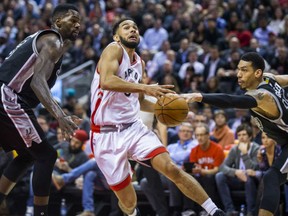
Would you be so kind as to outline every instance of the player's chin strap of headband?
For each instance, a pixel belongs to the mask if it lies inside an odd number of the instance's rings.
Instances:
[[[201,102],[205,103],[221,108],[231,108],[248,109],[252,108],[257,107],[257,103],[256,99],[249,95],[233,95],[218,93],[216,94],[202,94],[203,98]]]

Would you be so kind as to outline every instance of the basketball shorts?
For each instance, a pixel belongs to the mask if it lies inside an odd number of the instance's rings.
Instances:
[[[154,157],[159,154],[167,151],[163,144],[160,141],[155,133],[150,130],[139,120],[134,123],[129,127],[122,131],[118,131],[105,133],[99,133],[91,132],[91,143],[96,161],[99,167],[103,173],[109,185],[112,190],[118,190],[122,189],[127,186],[130,182],[132,173],[130,164],[128,160],[129,159],[136,161],[141,163]]]
[[[38,123],[33,110],[20,100],[18,96],[11,89],[5,85],[0,83],[0,117],[1,121],[0,128],[0,145],[6,152],[8,151],[20,149],[32,146],[32,142],[41,143],[43,138],[45,137],[44,133]]]

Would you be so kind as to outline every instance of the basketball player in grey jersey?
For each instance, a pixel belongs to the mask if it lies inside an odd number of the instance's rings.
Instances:
[[[80,22],[80,18],[78,10],[74,5],[64,4],[60,4],[54,10],[52,16],[52,28],[47,30],[37,32],[37,33],[28,37],[15,48],[2,64],[0,68],[0,117],[1,121],[0,128],[0,146],[7,152],[12,150],[16,151],[18,156],[11,162],[5,170],[0,180],[0,204],[13,188],[18,180],[24,175],[26,170],[34,163],[33,177],[32,182],[34,194],[34,216],[42,216],[47,215],[49,197],[49,193],[51,182],[51,175],[57,155],[56,151],[48,143],[43,132],[34,115],[33,109],[40,103],[45,107],[58,122],[64,136],[68,139],[71,137],[78,124],[81,120],[76,117],[66,115],[52,96],[50,90],[55,83],[62,61],[62,57],[64,53],[69,48],[69,44],[77,38],[79,32]]]
[[[235,108],[250,109],[252,117],[255,119],[258,127],[267,134],[267,136],[277,141],[277,144],[281,145],[282,152],[278,158],[273,164],[263,178],[264,184],[264,191],[260,206],[259,215],[264,216],[269,216],[275,213],[279,204],[280,194],[280,185],[284,184],[286,181],[287,174],[283,174],[280,170],[285,170],[286,162],[288,155],[288,100],[286,97],[287,93],[284,88],[288,86],[288,75],[283,75],[263,74],[265,66],[264,59],[258,54],[254,52],[250,52],[243,55],[238,65],[238,72],[237,74],[239,86],[246,91],[245,95],[240,96],[224,94],[203,94],[199,93],[183,94],[183,96],[187,98],[188,102],[201,102],[223,108]]]

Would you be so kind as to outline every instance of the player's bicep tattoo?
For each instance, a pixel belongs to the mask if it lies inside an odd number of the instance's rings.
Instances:
[[[257,100],[262,101],[264,98],[265,94],[262,92],[257,92],[255,96],[255,97]]]

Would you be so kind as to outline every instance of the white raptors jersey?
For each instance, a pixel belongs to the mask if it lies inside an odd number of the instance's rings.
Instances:
[[[127,93],[104,90],[100,89],[100,72],[96,67],[96,71],[91,85],[91,122],[93,125],[97,125],[101,126],[106,125],[117,125],[125,123],[130,123],[134,122],[139,119],[140,104],[138,99],[139,95],[138,93]],[[142,78],[142,64],[141,59],[135,52],[134,62],[130,64],[130,59],[125,49],[122,47],[123,51],[123,55],[121,60],[119,63],[119,68],[117,72],[118,77],[128,82],[134,83],[138,83]]]

